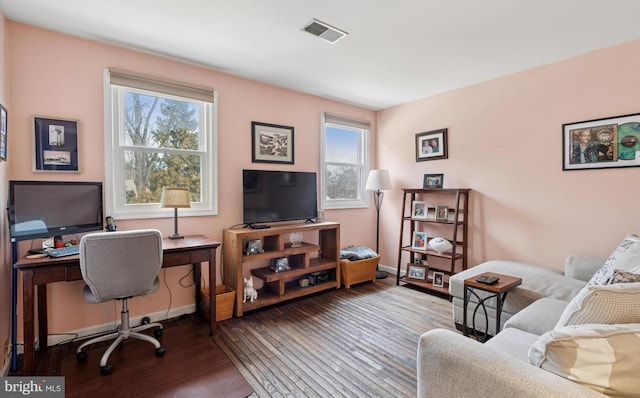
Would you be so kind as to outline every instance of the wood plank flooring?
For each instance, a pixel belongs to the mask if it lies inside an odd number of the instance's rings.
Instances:
[[[426,331],[435,328],[443,328],[455,331],[451,314],[451,303],[447,300],[405,287],[396,287],[394,277],[314,295],[268,308],[247,313],[241,318],[234,318],[219,323],[219,334],[213,338],[254,389],[254,397],[416,397],[416,357],[418,337]]]

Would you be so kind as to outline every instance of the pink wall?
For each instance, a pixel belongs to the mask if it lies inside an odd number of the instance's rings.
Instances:
[[[12,179],[104,180],[103,127],[103,68],[113,67],[215,87],[218,93],[219,216],[181,218],[180,233],[203,234],[221,241],[223,229],[242,222],[241,202],[241,169],[246,168],[279,169],[319,172],[320,112],[331,112],[375,122],[375,113],[369,110],[257,83],[214,71],[120,48],[71,37],[21,24],[10,22],[8,33],[12,98],[12,132],[9,145],[12,153],[10,162]],[[56,117],[79,119],[81,174],[33,174],[31,163],[32,149],[30,118],[33,114]],[[81,294],[82,282],[53,284],[49,287],[50,325],[51,332],[60,332],[112,321],[114,317],[113,304],[91,305],[83,303]],[[251,164],[251,143],[250,126],[252,120],[295,127],[295,166]],[[326,213],[326,219],[342,223],[342,245],[357,243],[374,245],[375,213],[371,208],[350,211],[331,211]],[[165,271],[173,296],[172,307],[193,303],[193,288],[181,288],[177,280],[188,272],[187,266]],[[138,299],[131,306],[132,315],[167,309],[170,299],[165,287],[152,300]],[[116,220],[119,229],[154,227],[166,234],[173,233],[173,219],[167,218],[146,220]],[[75,314],[69,318],[63,314]],[[22,252],[28,248],[21,245]]]
[[[562,171],[562,124],[640,112],[637,72],[640,68],[640,40],[550,65],[381,111],[378,115],[378,167],[390,169],[395,190],[387,195],[380,226],[386,232],[383,241],[383,263],[396,265],[401,195],[400,188],[421,187],[424,173],[444,173],[444,186],[472,188],[469,264],[474,265],[492,259],[511,259],[535,263],[562,270],[565,255],[575,252],[608,256],[627,233],[640,233],[638,202],[640,195],[640,167],[595,170]],[[448,127],[449,139],[449,157],[445,160],[415,162],[415,133]]]

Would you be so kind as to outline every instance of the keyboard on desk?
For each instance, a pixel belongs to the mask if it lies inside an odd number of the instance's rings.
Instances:
[[[48,250],[47,253],[50,257],[61,257],[79,254],[79,245],[74,245],[70,246],[66,246],[61,248],[53,248]]]

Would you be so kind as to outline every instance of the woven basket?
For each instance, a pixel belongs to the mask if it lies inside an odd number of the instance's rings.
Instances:
[[[341,280],[343,285],[348,289],[353,284],[369,281],[375,281],[376,277],[376,271],[380,256],[370,258],[361,260],[353,261],[346,259],[341,259]]]

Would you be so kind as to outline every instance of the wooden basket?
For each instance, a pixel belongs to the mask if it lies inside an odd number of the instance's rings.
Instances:
[[[220,321],[228,319],[232,317],[235,300],[235,291],[224,285],[216,286],[216,321]],[[209,288],[202,288],[202,304],[203,314],[206,320],[209,320]]]
[[[351,261],[347,259],[342,259],[340,264],[341,280],[343,285],[348,289],[353,284],[369,281],[375,281],[376,277],[376,271],[380,256],[378,256],[366,259],[354,261]]]

